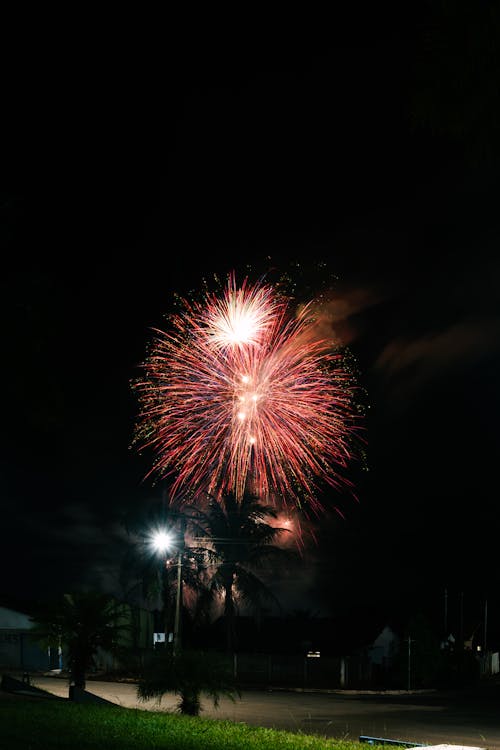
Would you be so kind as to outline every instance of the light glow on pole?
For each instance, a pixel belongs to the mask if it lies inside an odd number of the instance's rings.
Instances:
[[[172,534],[167,531],[159,530],[152,535],[152,544],[154,549],[158,552],[163,554],[167,551],[172,547],[173,539]]]

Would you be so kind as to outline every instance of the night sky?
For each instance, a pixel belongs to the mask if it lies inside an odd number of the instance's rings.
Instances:
[[[161,328],[177,294],[200,289],[203,279],[250,267],[262,272],[293,267],[308,289],[325,283],[317,266],[324,263],[335,278],[336,332],[355,358],[369,407],[365,423],[366,466],[351,466],[358,502],[347,494],[325,496],[326,514],[315,530],[319,544],[307,548],[297,572],[276,584],[284,606],[327,614],[377,609],[388,614],[424,609],[440,620],[445,588],[451,617],[456,616],[461,593],[471,626],[480,620],[487,599],[493,628],[499,607],[498,506],[500,331],[499,280],[499,6],[484,3],[466,11],[458,4],[421,4],[417,11],[334,18],[326,25],[318,17],[311,26],[235,21],[231,32],[212,17],[209,27],[168,24],[164,38],[154,26],[135,45],[130,37],[102,34],[92,45],[74,38],[12,60],[11,88],[0,213],[3,386],[1,480],[0,598],[19,601],[84,584],[118,590],[118,564],[127,543],[121,520],[128,511],[161,495],[161,486],[144,479],[152,457],[130,449],[138,405],[130,387],[155,325]]]

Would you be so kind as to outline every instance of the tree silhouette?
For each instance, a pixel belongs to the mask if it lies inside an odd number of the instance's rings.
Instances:
[[[203,552],[207,560],[207,585],[199,600],[200,607],[209,606],[218,596],[222,597],[226,635],[226,648],[228,652],[233,652],[236,645],[235,621],[238,610],[238,601],[248,604],[257,616],[261,616],[264,603],[273,603],[279,607],[279,601],[258,574],[264,572],[269,573],[271,564],[283,564],[296,556],[289,550],[279,547],[276,543],[280,535],[289,531],[272,525],[268,522],[278,516],[274,506],[263,504],[253,493],[245,492],[241,500],[237,500],[233,493],[227,493],[219,499],[210,497],[205,510],[193,509],[193,515],[197,516],[198,530],[204,535],[196,541],[205,546],[193,546],[197,553]]]
[[[85,690],[87,672],[94,664],[95,656],[100,649],[112,651],[118,646],[118,638],[130,628],[125,606],[119,603],[109,594],[91,591],[85,592],[79,591],[63,595],[61,599],[40,606],[31,618],[34,624],[32,633],[35,638],[51,646],[61,646],[65,649],[70,673],[70,684]]]
[[[235,701],[241,694],[227,661],[214,653],[187,650],[175,655],[170,651],[160,651],[146,668],[138,684],[137,693],[140,700],[156,699],[159,704],[164,693],[171,691],[180,696],[178,710],[183,714],[198,716],[201,710],[201,694],[206,693],[212,700],[217,709],[221,695]]]

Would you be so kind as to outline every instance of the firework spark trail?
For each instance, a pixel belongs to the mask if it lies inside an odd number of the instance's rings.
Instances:
[[[277,298],[273,298],[271,288],[267,286],[249,286],[246,278],[239,289],[237,288],[235,276],[231,274],[228,279],[228,284],[223,297],[219,299],[213,294],[207,295],[206,319],[202,327],[208,334],[210,342],[221,349],[227,349],[235,346],[242,350],[245,346],[258,345],[266,330],[272,322],[273,316],[278,312],[281,305]]]
[[[349,372],[343,367],[341,355],[332,352],[332,341],[314,339],[314,320],[311,305],[305,306],[295,318],[290,314],[290,301],[277,293],[272,285],[243,283],[238,289],[234,277],[230,274],[223,296],[208,294],[199,302],[182,301],[184,309],[171,317],[169,331],[156,331],[149,354],[142,366],[146,376],[135,383],[141,406],[136,432],[139,444],[154,449],[156,459],[150,473],[173,477],[172,492],[208,492],[214,495],[233,492],[240,498],[247,489],[264,498],[279,497],[284,504],[299,504],[305,499],[313,508],[319,504],[315,496],[318,486],[324,482],[336,488],[350,483],[340,474],[350,459],[350,440],[355,422]]]

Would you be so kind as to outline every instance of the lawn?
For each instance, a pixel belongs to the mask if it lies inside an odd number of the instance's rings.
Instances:
[[[316,736],[255,727],[233,722],[185,716],[103,705],[84,705],[67,701],[40,700],[0,700],[0,746],[1,750],[113,750],[311,750],[359,750],[364,746],[360,743],[349,741],[336,741]],[[370,746],[371,750],[381,746]]]

